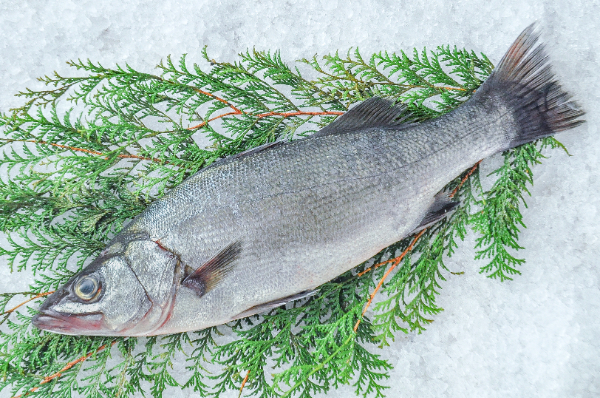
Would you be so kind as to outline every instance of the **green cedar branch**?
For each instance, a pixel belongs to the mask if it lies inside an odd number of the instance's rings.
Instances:
[[[46,90],[21,92],[26,101],[22,107],[0,116],[0,156],[9,169],[9,181],[0,183],[0,227],[7,235],[10,247],[0,247],[0,253],[15,271],[34,271],[33,296],[55,289],[85,265],[126,222],[187,177],[216,160],[272,141],[306,136],[328,124],[354,104],[374,95],[393,97],[406,104],[415,121],[423,121],[449,111],[467,100],[494,68],[486,56],[442,45],[433,51],[383,52],[364,58],[356,48],[342,57],[338,53],[300,62],[318,74],[316,79],[306,79],[298,67],[290,68],[276,52],[246,51],[237,63],[217,62],[202,52],[210,67],[189,66],[184,55],[176,63],[169,57],[158,65],[159,74],[140,73],[129,66],[110,68],[88,61],[73,61],[68,64],[84,73],[84,77],[45,76]],[[373,344],[388,345],[399,331],[421,331],[441,309],[434,300],[449,272],[444,262],[472,227],[483,239],[478,249],[486,254],[510,253],[523,225],[519,210],[528,185],[532,183],[531,166],[542,160],[541,149],[562,146],[550,139],[505,153],[505,164],[496,172],[496,187],[486,192],[481,187],[478,167],[467,171],[447,186],[462,203],[450,218],[427,229],[415,243],[410,237],[385,249],[369,261],[321,286],[320,294],[267,313],[205,330],[142,340],[59,336],[32,329],[29,322],[34,311],[22,305],[4,322],[9,332],[0,335],[0,366],[4,371],[0,389],[11,388],[13,395],[29,393],[69,395],[73,390],[90,397],[146,395],[162,397],[166,388],[184,388],[216,398],[230,390],[262,397],[278,397],[284,394],[311,397],[348,383],[357,395],[383,397],[391,365],[370,351]],[[191,375],[184,381],[171,370],[177,360],[185,360]],[[509,257],[495,255],[488,258],[491,274],[501,268],[500,279],[509,272],[497,263]],[[381,300],[363,313],[376,288]],[[62,113],[57,110],[66,102],[82,106]],[[394,264],[402,251],[407,253],[392,271],[383,265]],[[500,213],[503,222],[489,224]],[[61,370],[68,364],[80,360],[69,369]],[[228,329],[233,339],[222,336]],[[51,382],[39,383],[56,374]],[[7,298],[0,302],[5,310]]]

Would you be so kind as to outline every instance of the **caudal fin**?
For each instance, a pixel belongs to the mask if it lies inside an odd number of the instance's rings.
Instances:
[[[543,45],[539,41],[539,35],[536,31],[534,23],[523,31],[504,56],[495,70],[482,87],[483,91],[500,95],[503,100],[514,113],[519,131],[511,138],[507,149],[572,128],[585,122],[579,118],[585,114],[576,102],[572,101],[570,95],[564,91],[556,80]]]

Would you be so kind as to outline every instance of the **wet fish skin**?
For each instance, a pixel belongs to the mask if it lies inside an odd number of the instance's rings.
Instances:
[[[279,143],[246,155],[229,159],[199,172],[147,208],[108,244],[104,252],[79,274],[46,300],[33,322],[42,329],[68,334],[109,335],[154,335],[201,329],[262,311],[308,293],[414,231],[430,211],[454,207],[438,194],[446,184],[480,159],[521,144],[577,126],[583,113],[554,80],[550,70],[544,68],[546,57],[532,26],[521,34],[493,74],[464,105],[438,118],[418,125],[401,124],[395,119],[404,109],[377,98],[362,103],[312,137],[288,143]],[[84,274],[97,279],[101,287],[91,301],[80,300],[76,292]]]

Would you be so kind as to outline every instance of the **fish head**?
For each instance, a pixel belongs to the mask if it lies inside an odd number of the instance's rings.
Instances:
[[[162,325],[168,317],[172,308],[173,294],[173,273],[177,267],[176,258],[169,253],[161,253],[161,249],[151,241],[136,241],[126,244],[115,244],[121,250],[116,250],[110,246],[94,261],[46,299],[32,322],[38,328],[52,332],[70,335],[120,336],[146,335]],[[157,281],[157,271],[159,275],[167,274],[166,281]]]

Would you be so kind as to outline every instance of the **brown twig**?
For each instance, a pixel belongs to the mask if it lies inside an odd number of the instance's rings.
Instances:
[[[194,88],[194,91],[207,96],[211,97],[220,102],[225,104],[233,110],[233,112],[229,112],[212,118],[195,126],[189,127],[188,126],[187,130],[193,130],[198,129],[210,122],[226,116],[233,115],[243,114],[244,112],[226,100],[211,93],[200,89]]]
[[[208,123],[210,122],[226,116],[233,115],[242,114],[242,112],[238,110],[239,111],[230,112],[220,115],[219,115],[201,123],[195,126],[189,127],[188,126],[187,130],[195,130],[200,128],[204,126]]]
[[[383,265],[387,264],[396,260],[397,259],[393,258],[373,265],[370,267],[357,274],[358,277],[360,277],[369,272]]]
[[[411,251],[418,240],[424,233],[427,229],[423,229],[417,234],[411,243],[404,251],[401,255],[393,259],[392,258],[393,263],[391,267],[386,272],[380,281],[371,295],[362,312],[360,317],[357,321],[353,329],[355,333],[356,332],[360,323],[361,323],[363,317],[370,305],[375,296],[379,290],[382,286],[384,281],[389,275],[403,259],[407,253]]]
[[[482,161],[482,159],[475,164],[463,178],[460,183],[449,195],[450,198],[453,198],[458,191],[464,184],[467,180],[475,171],[478,167]]]
[[[250,372],[250,370],[249,370],[246,375],[241,385],[240,390],[238,397],[239,398],[241,397],[244,387],[247,382],[249,378]]]
[[[187,128],[187,130],[194,130],[199,129],[210,122],[227,116],[245,114],[244,112],[228,101],[214,94],[200,89],[194,88],[194,90],[200,94],[208,96],[228,106],[232,111],[214,117],[197,125]],[[30,140],[4,139],[0,139],[7,142],[29,142],[37,144],[48,145],[60,148],[101,156],[105,159],[109,159],[105,154],[101,152],[83,148],[69,146],[40,140]],[[271,116],[283,116],[284,118],[303,115],[315,116],[320,115],[341,115],[345,112],[334,111],[314,112],[306,112],[299,111],[295,112],[269,112],[256,115],[248,114],[259,119]],[[117,158],[147,160],[162,163],[169,163],[156,158],[149,158],[137,155],[127,154],[119,154]]]
[[[28,299],[14,307],[1,313],[0,312],[0,316],[4,316],[3,317],[0,321],[0,325],[4,324],[4,322],[6,322],[10,315],[12,313],[20,307],[28,303],[29,302],[41,297],[48,295],[53,293],[53,290],[52,292],[40,293],[29,299]],[[29,294],[27,293],[20,293],[23,294]]]
[[[193,90],[199,93],[210,97],[215,99],[216,100],[225,104],[238,113],[243,113],[242,111],[226,100],[211,93],[200,89],[194,88]]]
[[[84,361],[94,354],[99,352],[103,350],[108,347],[108,344],[104,344],[97,349],[81,357],[66,364],[60,371],[53,374],[44,378],[39,384],[42,385],[48,383],[56,378],[60,377],[66,371],[70,369],[77,364]],[[29,394],[29,393],[37,391],[41,387],[35,387],[31,389],[26,393],[11,397],[13,398],[20,398]],[[113,340],[110,344],[110,348],[117,342]]]
[[[305,116],[303,115],[312,116],[341,115],[345,112],[335,111],[311,112],[298,111],[294,112],[269,112],[261,114],[253,115],[255,114],[247,114],[248,116],[252,116],[260,119],[271,116],[283,116],[284,118],[296,116]],[[238,109],[232,106],[233,112],[228,112],[214,117],[197,125],[186,128],[189,130],[195,130],[200,128],[204,126],[210,122],[226,116],[237,115],[244,113]]]
[[[106,344],[101,346],[97,349],[81,357],[66,364],[60,371],[53,374],[44,378],[40,383],[40,385],[46,384],[56,378],[60,377],[63,373],[71,368],[77,364],[84,361],[94,354],[105,349],[107,346]],[[23,302],[12,308],[4,312],[0,315],[9,315],[20,307],[26,304],[31,301],[54,293],[54,291],[40,293]],[[19,398],[27,395],[31,392],[37,391],[41,387],[34,387],[24,394],[18,395],[11,398]],[[117,342],[113,341],[110,343],[111,347]]]
[[[427,229],[422,229],[415,237],[411,243],[400,256],[376,264],[366,269],[358,274],[359,277],[367,273],[368,272],[388,263],[393,263],[389,270],[384,275],[371,295],[353,329],[355,333],[363,317],[379,289],[381,288],[384,281],[389,275],[398,265],[409,251],[411,251],[418,240]],[[483,160],[480,160],[468,171],[459,184],[449,195],[450,198],[454,197],[458,191],[475,171]]]
[[[106,160],[110,159],[103,153],[96,151],[83,148],[69,146],[45,141],[37,140],[28,140],[8,139],[0,138],[0,140],[7,142],[28,142],[37,144],[48,145],[56,147],[63,149],[68,149],[74,151],[82,152],[95,155],[102,156]],[[128,154],[121,154],[116,157],[125,159],[129,158],[133,159],[148,160],[160,163],[169,163],[156,158],[149,158],[136,155]]]
[[[35,300],[35,299],[49,295],[55,292],[51,291],[49,292],[40,293],[32,297],[12,308],[8,310],[7,310],[0,314],[1,315],[9,314],[15,311],[15,310],[31,301]]]

